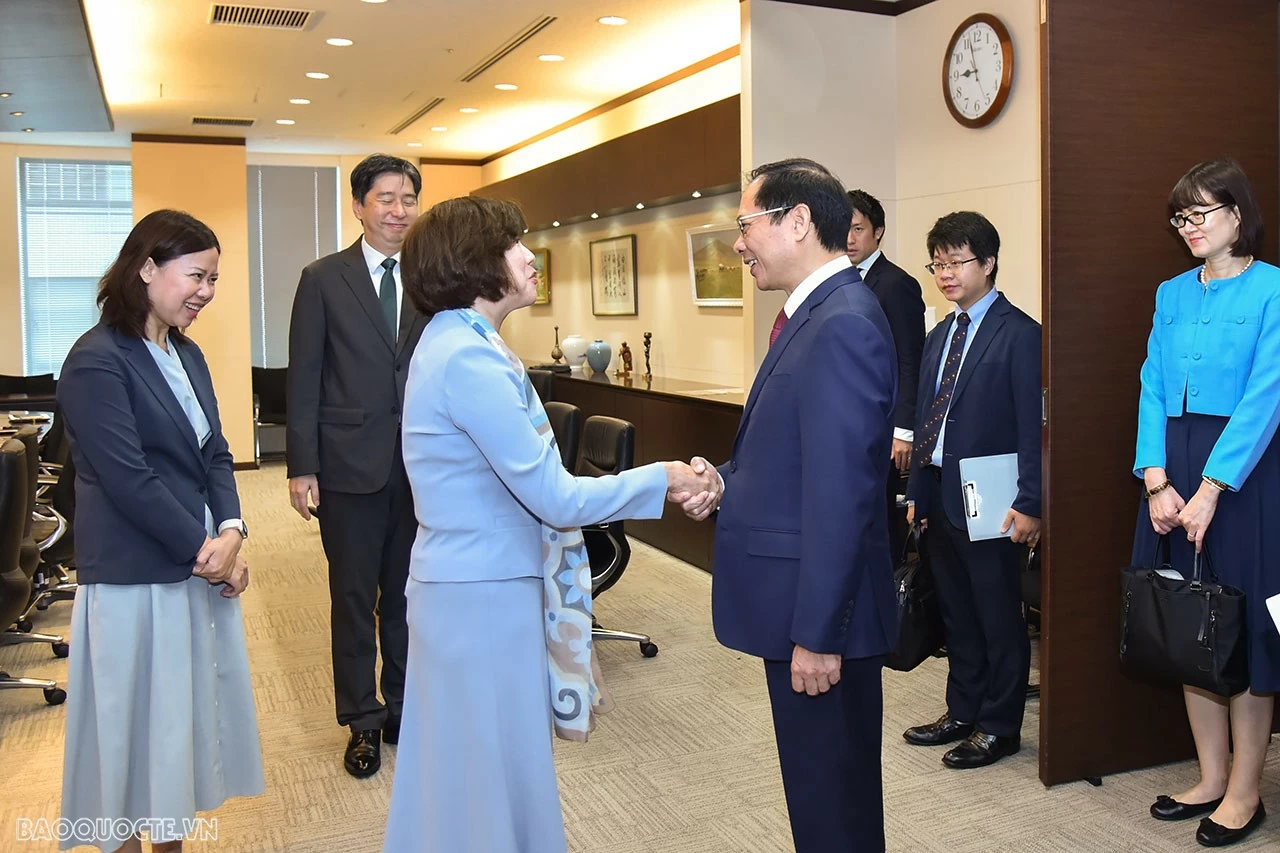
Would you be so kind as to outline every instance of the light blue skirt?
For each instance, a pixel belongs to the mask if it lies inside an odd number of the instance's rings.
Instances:
[[[220,589],[194,576],[182,583],[145,585],[88,584],[78,588],[72,615],[62,805],[63,825],[76,831],[60,839],[61,850],[87,843],[112,852],[127,840],[117,832],[131,823],[149,819],[152,841],[176,840],[189,831],[196,812],[215,809],[229,797],[259,795],[265,788],[240,601],[221,597]]]
[[[410,579],[406,589],[410,635],[403,715],[384,850],[393,853],[565,853],[566,843],[552,752],[552,723],[544,619],[544,592],[541,578],[456,583],[425,583]]]

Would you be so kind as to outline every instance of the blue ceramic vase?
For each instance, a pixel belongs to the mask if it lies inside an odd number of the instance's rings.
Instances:
[[[611,347],[605,341],[597,339],[587,346],[586,355],[587,361],[594,372],[605,372],[609,365],[612,355]]]

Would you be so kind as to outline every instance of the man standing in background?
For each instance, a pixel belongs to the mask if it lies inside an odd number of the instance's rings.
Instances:
[[[905,512],[897,506],[898,495],[905,493],[913,443],[920,364],[925,338],[925,307],[920,282],[883,255],[880,246],[885,230],[885,214],[881,202],[862,189],[848,191],[853,211],[847,242],[846,253],[876,297],[889,322],[897,358],[898,394],[894,417],[893,460],[887,481],[890,547],[895,567],[902,557],[906,530]]]
[[[352,730],[343,763],[352,776],[367,777],[379,771],[381,742],[396,744],[399,734],[407,652],[405,587],[416,524],[400,441],[400,420],[409,363],[427,321],[402,294],[399,258],[404,235],[418,215],[419,171],[405,159],[375,153],[356,166],[351,175],[352,211],[364,228],[362,237],[346,249],[313,262],[303,270],[294,301],[289,339],[287,462],[291,506],[308,521],[312,504],[317,508],[329,573],[333,667],[337,721]],[[383,657],[380,702],[375,678],[379,640]]]

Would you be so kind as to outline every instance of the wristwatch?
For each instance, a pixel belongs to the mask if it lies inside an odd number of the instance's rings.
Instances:
[[[233,529],[239,532],[243,540],[247,540],[249,536],[247,525],[243,519],[240,518],[238,526],[231,527],[227,529]]]

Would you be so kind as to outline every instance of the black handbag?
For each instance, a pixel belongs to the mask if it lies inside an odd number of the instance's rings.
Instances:
[[[913,525],[895,575],[898,633],[896,645],[887,657],[886,664],[889,668],[904,672],[911,671],[941,648],[944,642],[944,634],[933,575],[920,547],[920,531]]]
[[[1131,566],[1122,572],[1122,597],[1123,615],[1120,654],[1121,668],[1128,674],[1148,680],[1175,685],[1191,685],[1225,697],[1234,696],[1248,687],[1245,595],[1241,590],[1218,583],[1206,548],[1196,556],[1192,580],[1161,576],[1158,569],[1170,567],[1167,537],[1160,537],[1151,566]],[[1208,579],[1201,577],[1207,568]]]

